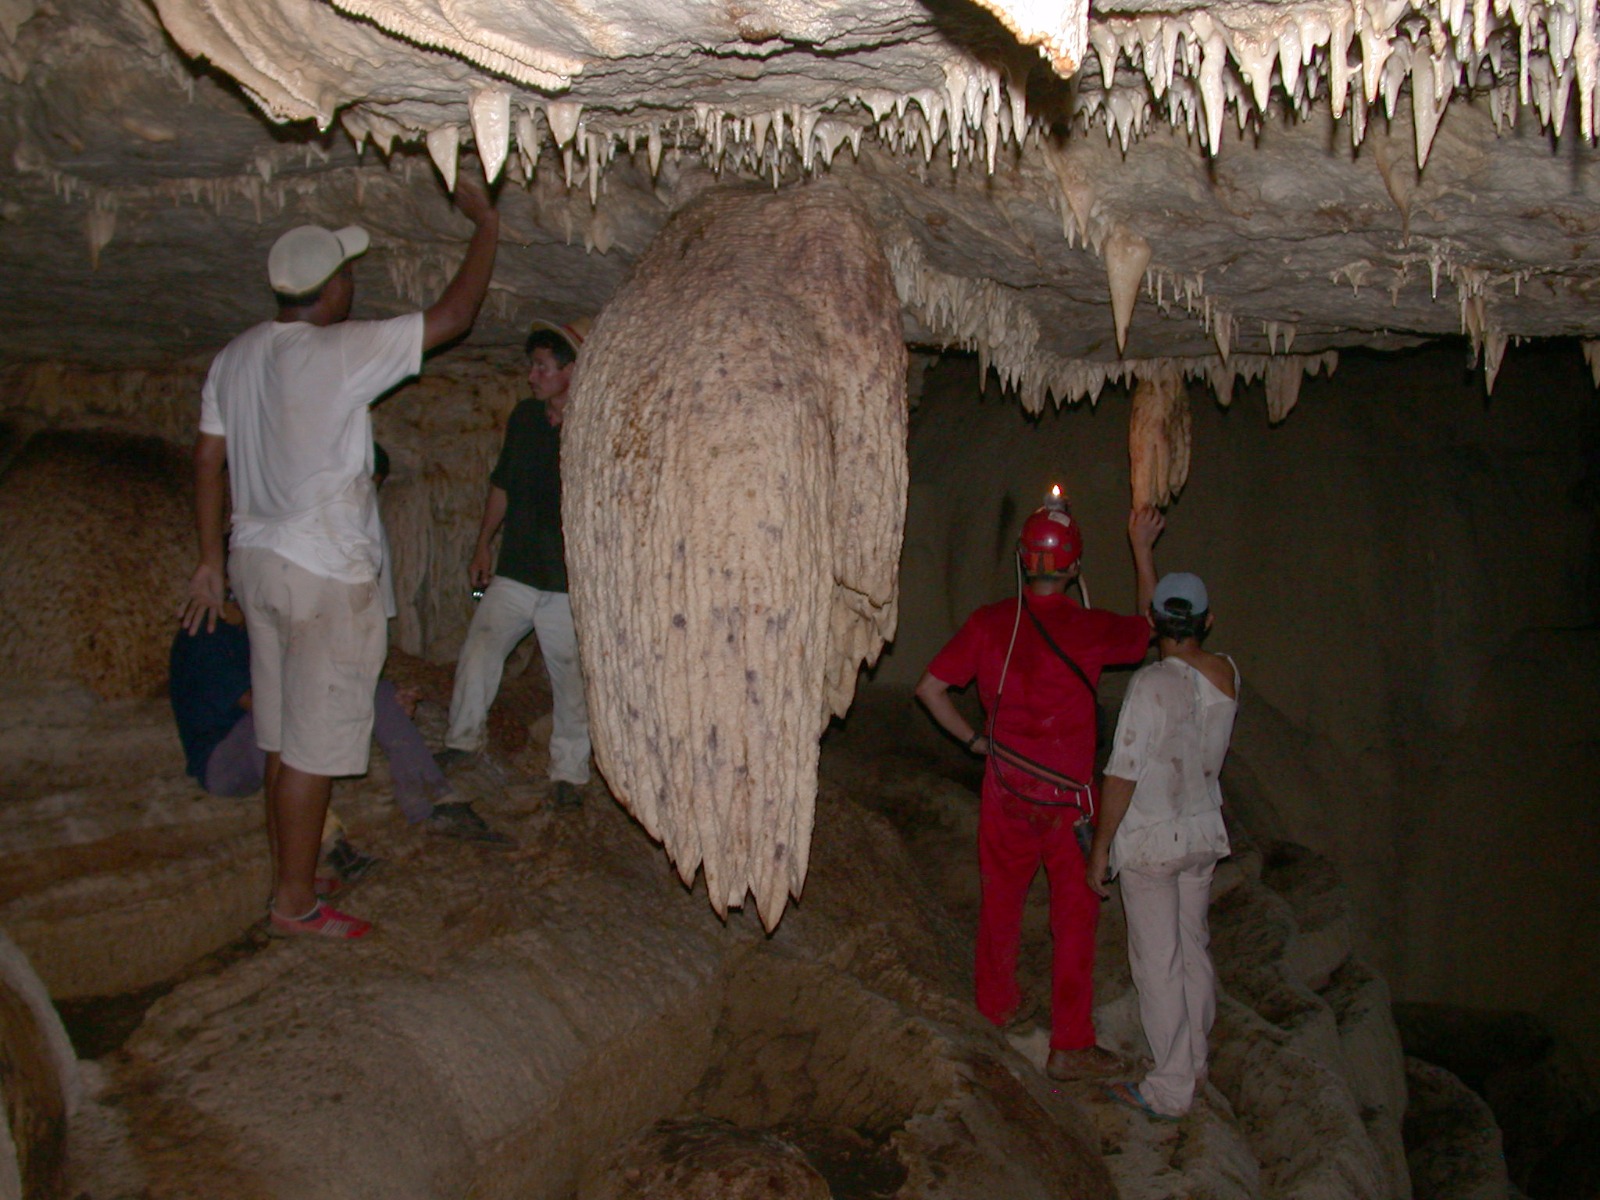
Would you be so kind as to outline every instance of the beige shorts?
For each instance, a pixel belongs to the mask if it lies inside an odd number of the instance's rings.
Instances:
[[[312,774],[332,776],[364,774],[368,767],[373,719],[374,691],[387,651],[387,624],[376,581],[354,584],[317,575],[268,550],[247,548],[232,553],[228,573],[245,618],[250,642],[252,705],[259,747],[268,753],[277,752],[286,765]]]

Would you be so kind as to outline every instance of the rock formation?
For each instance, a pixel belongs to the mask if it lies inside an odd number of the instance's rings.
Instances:
[[[1506,346],[1521,338],[1600,333],[1583,285],[1594,269],[1596,200],[1581,183],[1593,153],[1596,48],[1591,0],[1242,1],[1170,11],[1135,0],[1048,4],[743,4],[737,12],[667,2],[645,23],[604,4],[343,0],[87,0],[68,9],[10,0],[0,20],[5,223],[0,265],[28,296],[0,330],[0,347],[14,356],[152,360],[214,347],[253,306],[221,281],[256,278],[270,237],[297,221],[364,219],[376,233],[371,294],[389,307],[425,296],[461,233],[438,194],[466,152],[507,183],[508,229],[536,254],[506,256],[481,337],[506,343],[542,304],[594,313],[675,207],[721,178],[787,185],[826,173],[861,195],[893,256],[912,340],[978,349],[1031,406],[1092,399],[1108,377],[1130,382],[1141,360],[1167,359],[1223,392],[1259,357],[1284,377],[1319,368],[1323,352],[1350,345],[1396,347],[1443,334],[1465,334],[1491,387]],[[288,130],[270,137],[242,104]],[[161,298],[129,314],[131,295]]]
[[[605,311],[584,351],[563,436],[563,502],[574,611],[587,676],[596,759],[617,797],[665,847],[687,884],[703,865],[711,905],[721,915],[751,892],[769,930],[804,884],[811,836],[818,737],[830,717],[847,711],[860,663],[873,661],[894,630],[905,489],[905,354],[888,264],[864,213],[838,189],[818,186],[792,192],[739,191],[706,195],[674,217]]]
[[[1347,895],[1325,861],[1293,844],[1238,841],[1239,852],[1219,875],[1213,927],[1223,990],[1210,1082],[1194,1112],[1178,1126],[1153,1123],[1107,1102],[1094,1085],[1053,1086],[1039,1072],[1048,1032],[1034,1027],[1004,1038],[971,1009],[967,961],[977,896],[970,884],[976,807],[930,731],[906,735],[907,696],[875,688],[826,755],[818,840],[805,901],[768,937],[751,914],[719,924],[661,868],[659,852],[616,806],[588,806],[575,818],[553,815],[522,778],[481,798],[527,849],[491,857],[408,830],[392,818],[381,777],[340,785],[339,801],[359,841],[388,860],[359,893],[382,933],[346,950],[206,930],[162,910],[169,939],[186,938],[192,964],[123,1004],[122,1033],[74,1058],[20,955],[0,952],[0,1055],[30,1047],[26,1096],[5,1076],[7,1112],[23,1112],[22,1161],[53,1162],[60,1196],[209,1195],[222,1177],[236,1194],[267,1197],[495,1195],[541,1198],[638,1194],[644,1180],[688,1185],[714,1171],[729,1196],[770,1179],[773,1165],[814,1196],[818,1175],[895,1196],[1005,1196],[1028,1200],[1149,1200],[1172,1195],[1404,1200],[1407,1168],[1397,1142],[1403,1071],[1385,986],[1355,950]],[[83,820],[75,844],[37,823],[28,853],[51,869],[97,853],[100,902],[109,910],[144,908],[160,874],[137,856],[114,857],[122,832]],[[1100,930],[1096,1024],[1105,1043],[1132,1057],[1144,1052],[1115,903]],[[1494,1178],[1493,1129],[1458,1118],[1436,1123],[1453,1141],[1416,1160],[1453,1166],[1457,1177]],[[121,755],[127,791],[144,796],[182,786],[176,755]],[[205,837],[214,815],[171,807],[148,815],[165,844],[187,848]],[[125,744],[161,747],[171,735],[159,704],[121,708]],[[96,929],[62,920],[39,942],[56,962],[88,959]],[[259,872],[218,874],[213,902],[260,906]],[[64,705],[4,715],[7,729],[61,724]],[[48,765],[69,785],[83,760],[60,748]],[[1030,988],[1048,979],[1047,957],[1029,952],[1022,967]],[[130,929],[127,956],[160,948]],[[190,896],[182,879],[166,880],[169,896]]]
[[[78,1060],[48,993],[24,955],[4,934],[0,934],[0,1196],[8,1200],[55,1196],[63,1192],[68,1174],[68,1127],[84,1096]]]
[[[1191,426],[1187,388],[1181,378],[1170,373],[1140,380],[1133,390],[1130,421],[1129,450],[1132,503],[1135,507],[1168,505],[1186,483],[1189,469]]]

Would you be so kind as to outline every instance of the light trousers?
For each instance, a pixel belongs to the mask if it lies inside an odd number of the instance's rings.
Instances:
[[[1215,975],[1209,952],[1208,908],[1215,858],[1197,864],[1174,864],[1175,869],[1160,874],[1123,867],[1119,876],[1128,932],[1130,971],[1138,993],[1141,1020],[1155,1065],[1139,1086],[1141,1095],[1160,1113],[1176,1116],[1189,1111],[1198,1080],[1206,1074],[1208,1035],[1215,1016]]]
[[[452,787],[438,767],[419,731],[400,705],[396,689],[388,680],[379,680],[374,693],[373,736],[388,758],[395,802],[408,822],[417,824],[431,816],[435,801],[446,802],[452,794]],[[208,757],[202,784],[209,794],[228,797],[245,797],[261,789],[264,784],[266,753],[258,747],[253,713],[247,712]]]
[[[536,635],[551,684],[554,707],[549,747],[551,779],[583,785],[589,778],[590,741],[584,685],[568,594],[537,589],[501,576],[495,576],[479,602],[457,662],[446,747],[471,752],[480,751],[486,743],[488,712],[499,689],[506,659],[530,630]]]

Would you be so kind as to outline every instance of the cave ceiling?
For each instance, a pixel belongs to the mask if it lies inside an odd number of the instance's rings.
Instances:
[[[274,236],[302,221],[365,224],[375,247],[359,270],[358,314],[378,315],[429,301],[457,262],[469,227],[449,206],[444,181],[481,160],[502,184],[503,242],[493,292],[473,341],[512,345],[531,316],[596,313],[673,210],[714,185],[799,187],[830,179],[866,204],[892,260],[911,342],[977,350],[1030,405],[1094,396],[1106,381],[1175,364],[1219,388],[1262,374],[1290,404],[1302,372],[1330,368],[1341,346],[1394,347],[1464,333],[1490,384],[1506,343],[1517,338],[1599,337],[1600,194],[1594,150],[1595,6],[1587,0],[1457,0],[1440,6],[1396,0],[1191,5],[1125,0],[1102,6],[1022,2],[583,0],[0,0],[0,310],[0,354],[8,360],[60,359],[108,367],[202,355],[271,310],[261,263]]]

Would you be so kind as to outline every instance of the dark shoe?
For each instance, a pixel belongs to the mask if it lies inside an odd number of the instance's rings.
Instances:
[[[441,772],[448,772],[454,768],[464,764],[476,757],[474,752],[451,747],[447,747],[434,755],[435,764]]]
[[[318,872],[318,880],[331,879],[339,885],[333,891],[347,890],[363,880],[382,860],[358,850],[341,836],[324,855],[321,866],[326,869]],[[333,892],[318,892],[326,896]]]
[[[1046,1073],[1049,1078],[1059,1081],[1067,1081],[1097,1078],[1107,1078],[1126,1073],[1129,1066],[1117,1055],[1096,1045],[1082,1049],[1072,1050],[1052,1049],[1046,1062]]]
[[[1007,1034],[1028,1032],[1039,1024],[1041,1005],[1038,997],[1023,993],[1015,1010],[1001,1024],[1002,1031]]]
[[[558,811],[572,811],[582,807],[582,795],[579,785],[563,780],[554,781],[551,795],[553,807]]]
[[[513,848],[517,843],[510,836],[494,830],[479,816],[468,802],[453,802],[434,805],[432,813],[422,824],[431,833],[499,848]]]
[[[1119,1082],[1104,1086],[1103,1091],[1108,1098],[1123,1106],[1136,1110],[1156,1121],[1172,1123],[1180,1121],[1182,1114],[1171,1114],[1161,1112],[1152,1107],[1139,1090],[1137,1084],[1130,1082]]]

